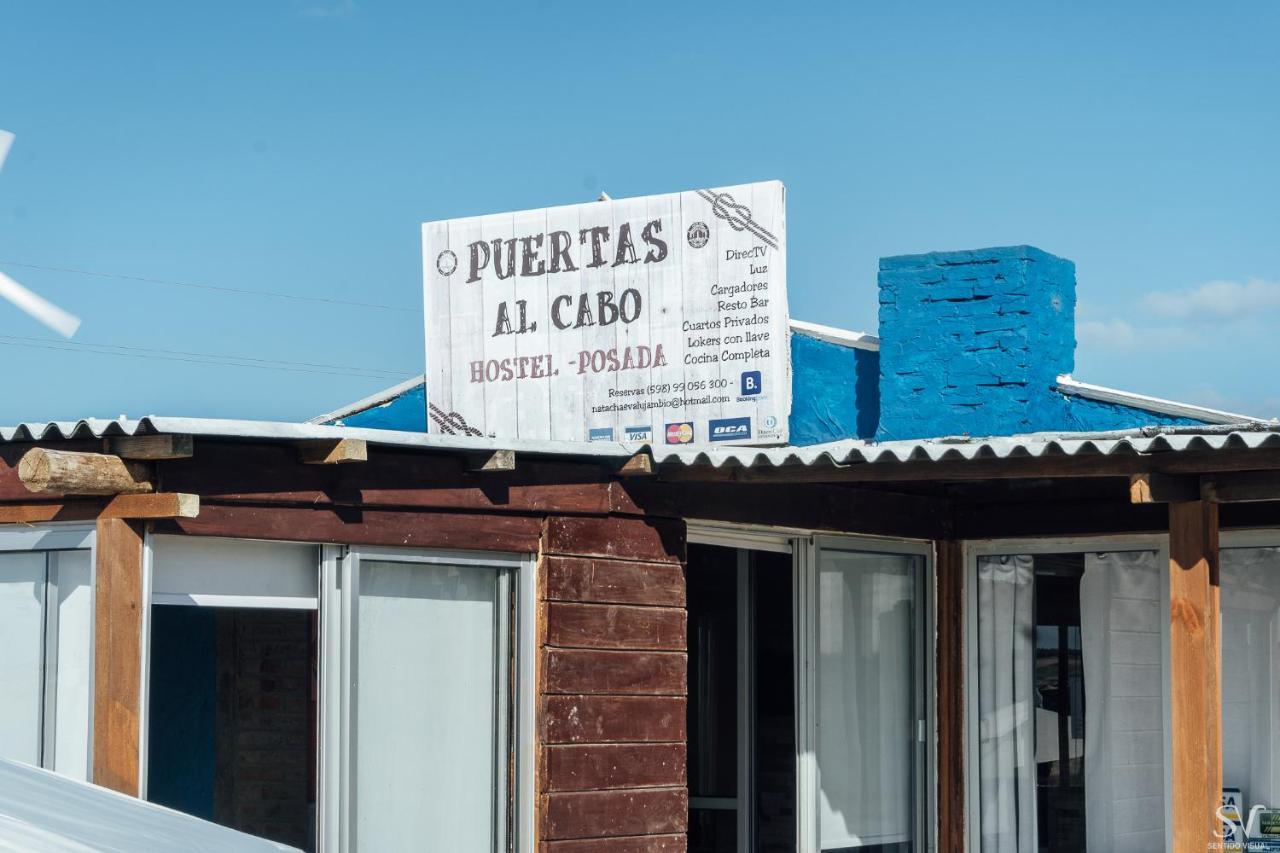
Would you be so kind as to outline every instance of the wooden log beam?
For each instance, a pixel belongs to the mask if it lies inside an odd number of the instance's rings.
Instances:
[[[1170,591],[1170,672],[1172,743],[1172,814],[1174,850],[1178,853],[1200,853],[1219,841],[1216,809],[1221,800],[1222,781],[1221,716],[1218,549],[1218,506],[1207,501],[1175,503],[1169,505]]]
[[[143,588],[143,527],[140,523],[116,519],[101,519],[97,523],[95,585],[94,702],[93,761],[92,782],[131,796],[139,794],[139,754],[141,691]]]
[[[161,434],[157,435],[118,436],[106,439],[106,451],[124,459],[139,460],[167,460],[188,458],[193,455],[193,438],[189,435]]]
[[[143,463],[127,462],[116,455],[58,450],[37,447],[25,452],[19,464],[19,478],[29,491],[36,493],[50,493],[72,495],[107,495],[153,492],[153,479],[150,469]]]
[[[367,442],[361,439],[342,438],[344,439],[322,439],[303,441],[298,444],[298,456],[303,463],[317,465],[343,464],[357,462],[364,462],[368,460]]]
[[[199,515],[200,500],[198,495],[175,493],[118,495],[104,500],[80,500],[15,504],[0,504],[0,523],[31,524],[55,521],[81,521],[99,519],[144,519],[193,518]]]

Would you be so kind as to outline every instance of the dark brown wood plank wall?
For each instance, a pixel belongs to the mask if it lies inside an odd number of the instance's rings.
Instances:
[[[961,542],[944,540],[937,543],[936,568],[936,704],[937,726],[937,836],[939,853],[962,853],[965,849],[965,782],[964,759],[965,730],[964,655],[964,564]]]
[[[548,853],[683,853],[687,848],[688,795],[686,769],[687,652],[683,523],[653,519],[551,517],[546,520],[538,582],[540,615],[538,821],[539,850]]]

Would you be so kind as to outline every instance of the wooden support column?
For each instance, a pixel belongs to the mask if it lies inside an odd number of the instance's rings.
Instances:
[[[939,853],[965,853],[965,816],[966,811],[964,751],[965,739],[965,710],[964,563],[961,542],[948,540],[937,541],[936,578],[937,657],[936,664],[937,765],[937,837]]]
[[[1174,850],[1180,853],[1204,853],[1209,843],[1220,843],[1216,810],[1221,800],[1222,778],[1218,547],[1218,506],[1205,500],[1170,504],[1170,676],[1172,727],[1172,811]]]
[[[92,778],[95,783],[131,796],[139,794],[139,730],[140,724],[143,599],[143,526],[139,522],[113,518],[98,519],[96,536],[93,771]]]

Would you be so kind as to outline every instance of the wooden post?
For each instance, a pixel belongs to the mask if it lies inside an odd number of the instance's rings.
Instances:
[[[1170,504],[1170,599],[1171,603],[1170,676],[1172,727],[1172,815],[1174,846],[1176,853],[1204,853],[1210,843],[1221,843],[1216,810],[1221,801],[1222,782],[1218,546],[1218,506],[1205,500]]]
[[[93,782],[136,797],[139,792],[139,751],[141,686],[143,598],[143,528],[140,523],[117,519],[100,519],[97,523],[95,589],[95,652],[94,685]]]

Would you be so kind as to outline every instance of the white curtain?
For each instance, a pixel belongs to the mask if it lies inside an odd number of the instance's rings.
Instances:
[[[981,850],[985,853],[1035,853],[1037,833],[1034,746],[1034,565],[1030,555],[982,557],[978,562],[977,594],[978,612],[978,750]]]
[[[1224,786],[1241,788],[1246,809],[1257,804],[1280,808],[1280,548],[1223,549],[1221,553],[1221,586],[1223,745]]]
[[[359,850],[492,851],[495,847],[495,801],[507,795],[498,788],[496,731],[499,650],[497,570],[409,563],[362,561],[360,565],[357,641],[356,786],[355,820]]]
[[[822,850],[911,842],[913,838],[914,721],[916,716],[913,628],[918,557],[823,550],[819,556],[818,703],[819,836]]]
[[[1085,779],[1087,844],[1089,850],[1137,853],[1165,849],[1166,776],[1163,624],[1167,622],[1161,605],[1164,573],[1155,552],[1087,553],[1080,587],[1081,629],[1085,694]]]

